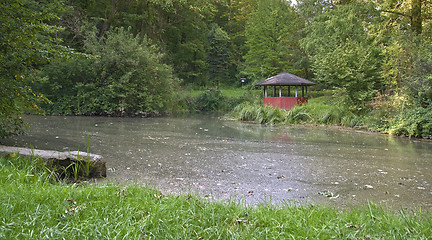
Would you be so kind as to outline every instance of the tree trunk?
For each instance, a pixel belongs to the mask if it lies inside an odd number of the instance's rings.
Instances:
[[[422,0],[412,0],[411,7],[411,12],[412,10],[411,17],[411,23],[413,30],[416,34],[421,34],[422,32]]]

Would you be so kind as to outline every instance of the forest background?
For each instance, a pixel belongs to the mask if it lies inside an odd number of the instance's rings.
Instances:
[[[0,3],[0,70],[0,138],[22,133],[26,126],[20,114],[32,112],[59,114],[127,116],[189,110],[207,110],[230,109],[242,102],[249,102],[237,108],[241,119],[248,120],[243,114],[253,104],[255,116],[266,110],[260,107],[259,93],[253,90],[254,83],[282,72],[289,72],[318,83],[314,93],[316,97],[323,96],[318,104],[296,108],[292,112],[284,113],[281,122],[308,122],[345,125],[402,135],[432,138],[432,0],[299,0],[294,3],[284,0],[42,0],[5,0]],[[235,98],[227,98],[217,89],[242,87],[243,91]],[[203,91],[197,97],[193,94],[197,89]],[[240,78],[245,80],[245,86],[241,86]]]

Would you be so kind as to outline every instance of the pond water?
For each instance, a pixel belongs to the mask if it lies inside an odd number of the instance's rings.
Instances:
[[[131,118],[40,116],[26,116],[25,118],[31,125],[28,135],[7,139],[3,144],[27,147],[31,144],[39,149],[58,150],[62,151],[87,150],[87,132],[89,136],[90,152],[102,155],[107,163],[108,173],[107,181],[148,184],[156,187],[165,193],[198,193],[210,199],[238,199],[248,204],[258,203],[264,201],[275,203],[293,203],[316,202],[343,205],[361,203],[369,201],[399,208],[424,207],[428,208],[432,206],[432,142],[325,127],[301,126],[269,126],[226,120],[216,115],[201,114],[197,115],[174,116],[155,118]]]

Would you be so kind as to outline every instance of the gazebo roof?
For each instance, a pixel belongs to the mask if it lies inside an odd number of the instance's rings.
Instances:
[[[259,86],[306,86],[315,85],[316,83],[310,81],[292,74],[285,72],[282,73],[271,77],[263,81],[256,84],[254,85]]]

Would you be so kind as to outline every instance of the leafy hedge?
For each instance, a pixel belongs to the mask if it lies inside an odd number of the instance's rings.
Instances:
[[[418,137],[427,138],[432,138],[432,106],[426,107],[428,108],[417,107],[401,112],[390,124],[389,133],[397,135],[401,135]]]

